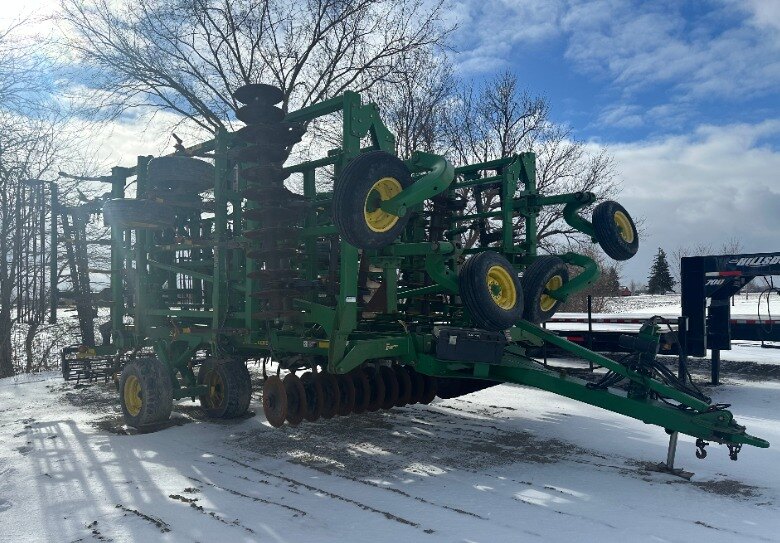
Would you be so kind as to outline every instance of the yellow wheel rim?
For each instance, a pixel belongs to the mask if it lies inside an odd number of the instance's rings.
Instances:
[[[488,269],[487,276],[487,286],[493,300],[498,306],[505,310],[509,310],[515,307],[517,300],[517,294],[512,277],[508,271],[503,266],[494,265]]]
[[[207,399],[210,407],[214,408],[218,407],[222,404],[224,397],[224,383],[219,373],[215,371],[210,371],[206,379],[206,384],[208,387]]]
[[[619,230],[621,238],[627,243],[631,243],[634,241],[635,237],[634,229],[628,216],[621,211],[616,211],[614,214],[614,221]]]
[[[540,298],[540,309],[545,312],[552,310],[558,301],[550,295],[543,293]],[[545,285],[545,290],[549,292],[559,289],[563,286],[563,278],[559,275],[554,275]]]
[[[131,374],[125,382],[123,394],[125,406],[128,412],[132,416],[137,416],[141,411],[143,404],[141,393],[141,383],[137,376]]]
[[[397,179],[390,177],[385,177],[375,183],[367,195],[364,205],[364,218],[367,225],[373,232],[382,233],[386,232],[392,229],[398,221],[399,217],[383,210],[379,207],[381,203],[394,197],[400,193],[403,189],[400,183]]]

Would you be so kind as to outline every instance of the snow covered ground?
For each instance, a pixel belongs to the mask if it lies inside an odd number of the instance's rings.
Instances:
[[[503,385],[451,400],[305,424],[297,428],[272,429],[263,417],[259,389],[253,394],[252,415],[236,422],[205,421],[194,402],[177,404],[170,426],[154,433],[130,436],[123,432],[116,393],[109,383],[76,388],[53,373],[0,380],[0,541],[26,542],[123,541],[269,541],[281,542],[516,541],[780,541],[780,384],[724,368],[724,386],[708,390],[716,402],[730,403],[739,422],[774,445],[769,449],[743,448],[738,462],[729,461],[725,447],[711,445],[706,460],[695,459],[693,439],[681,435],[677,465],[696,473],[691,482],[646,469],[665,458],[667,438],[662,429],[531,388]]]

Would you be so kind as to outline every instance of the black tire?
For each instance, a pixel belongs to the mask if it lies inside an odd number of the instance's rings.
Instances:
[[[119,386],[120,402],[125,421],[130,427],[143,428],[167,421],[171,414],[173,402],[173,389],[170,374],[164,364],[154,358],[130,360],[124,367],[121,374]]]
[[[136,199],[113,199],[106,202],[103,206],[103,217],[106,224],[123,229],[134,229],[138,228],[159,229],[173,227],[175,223],[175,209],[171,206],[150,200]]]
[[[147,169],[148,182],[150,187],[160,189],[167,189],[191,193],[199,193],[214,187],[215,181],[215,168],[212,164],[195,158],[184,156],[168,156],[152,159],[149,163]]]
[[[205,360],[200,367],[197,380],[199,385],[205,385],[209,387],[209,391],[198,398],[206,415],[213,418],[234,418],[244,415],[248,409],[251,399],[251,378],[245,364],[239,360],[231,360],[224,362]]]
[[[459,273],[459,287],[461,297],[475,324],[485,330],[496,331],[508,329],[522,318],[523,308],[523,298],[521,285],[516,271],[509,261],[499,254],[491,251],[486,251],[473,256],[464,264]]]
[[[561,302],[545,294],[549,289],[554,290],[560,288],[569,281],[568,267],[561,258],[551,255],[539,256],[524,271],[521,281],[524,298],[524,318],[532,323],[539,324],[550,319],[560,307]]]
[[[639,244],[639,236],[634,221],[623,206],[613,201],[606,201],[596,206],[593,212],[592,219],[596,239],[606,254],[615,260],[621,261],[630,259],[637,253]]]
[[[404,163],[398,158],[384,151],[372,151],[359,155],[348,164],[335,181],[333,201],[333,221],[340,234],[349,244],[362,249],[376,249],[389,245],[399,237],[410,217],[409,212],[403,217],[395,217],[376,208],[376,202],[390,198],[412,183],[411,173]]]

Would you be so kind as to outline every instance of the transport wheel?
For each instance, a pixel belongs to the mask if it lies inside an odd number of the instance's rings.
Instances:
[[[398,398],[394,405],[397,407],[401,407],[410,403],[412,392],[412,383],[410,375],[404,367],[400,365],[396,365],[392,368],[394,369],[399,390]]]
[[[491,251],[486,251],[472,256],[463,266],[459,273],[459,287],[461,298],[476,325],[486,330],[498,331],[508,329],[521,319],[523,310],[523,300],[521,284],[516,272],[511,263],[498,253]]]
[[[556,256],[548,255],[539,257],[530,264],[523,273],[521,281],[524,298],[524,308],[523,315],[526,320],[536,324],[545,322],[551,318],[563,303],[547,294],[564,286],[569,280],[568,268],[563,260]]]
[[[150,229],[159,229],[173,227],[175,223],[175,207],[151,200],[137,199],[112,199],[103,204],[103,217],[105,223],[114,227],[125,229],[145,228]]]
[[[217,418],[234,418],[243,415],[248,409],[251,399],[251,378],[244,362],[240,360],[230,360],[226,362],[219,362],[212,360],[205,360],[200,367],[197,379],[198,385],[207,385],[208,391],[199,397],[200,403],[207,416]]]
[[[620,261],[632,258],[638,252],[639,238],[634,221],[623,206],[613,201],[605,201],[596,206],[593,212],[592,221],[595,232],[595,237],[606,254],[612,258]]]
[[[339,375],[337,377],[339,393],[339,401],[338,416],[346,416],[354,411],[356,399],[356,391],[352,376],[348,375]]]
[[[287,402],[287,411],[286,420],[292,426],[296,426],[300,424],[304,418],[307,406],[304,386],[300,379],[294,373],[290,373],[284,378],[283,382],[286,394]]]
[[[355,391],[355,403],[352,412],[356,414],[361,414],[367,411],[371,398],[371,386],[370,381],[366,372],[359,368],[349,374],[353,383]]]
[[[426,375],[423,375],[424,381],[424,391],[419,403],[424,404],[430,404],[436,396],[438,387],[438,382],[437,378]]]
[[[363,249],[376,249],[390,244],[399,237],[409,219],[409,212],[403,218],[390,214],[379,207],[381,202],[391,199],[412,183],[410,171],[400,159],[384,151],[372,151],[360,155],[347,164],[336,180],[334,187],[333,206],[333,221],[340,235],[349,243],[355,247]]]
[[[420,403],[425,393],[425,376],[410,367],[406,367],[406,369],[409,374],[411,381],[411,397],[409,403],[412,404]]]
[[[324,399],[322,387],[317,377],[317,375],[311,372],[306,372],[301,377],[301,381],[304,387],[307,407],[304,417],[307,421],[312,422],[317,420],[321,417],[323,409]]]
[[[266,418],[271,425],[275,427],[280,427],[283,425],[287,415],[287,400],[285,387],[282,381],[277,375],[266,378],[263,389],[263,407]]]
[[[384,381],[376,367],[370,366],[366,366],[363,370],[367,377],[370,385],[370,398],[366,409],[370,412],[376,412],[381,408],[384,402],[385,392],[385,386]]]
[[[385,395],[382,404],[382,409],[388,410],[394,407],[399,397],[399,386],[395,372],[390,366],[379,366],[379,372],[380,376],[384,383],[385,389]]]
[[[316,375],[323,393],[323,403],[322,418],[327,419],[331,419],[337,414],[339,407],[340,394],[338,385],[338,381],[335,375],[325,372],[321,372]]]
[[[150,187],[160,189],[170,189],[178,192],[199,193],[215,187],[215,167],[211,164],[202,160],[185,156],[168,156],[151,159],[147,167],[147,174]]]
[[[173,402],[173,389],[170,374],[164,364],[155,358],[146,358],[129,361],[124,367],[121,374],[119,386],[121,406],[125,421],[128,425],[138,428],[154,425],[167,420],[170,416]]]

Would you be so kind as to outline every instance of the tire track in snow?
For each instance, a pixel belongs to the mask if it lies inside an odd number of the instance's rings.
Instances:
[[[435,530],[428,528],[424,528],[418,523],[399,516],[389,512],[371,506],[356,500],[297,480],[286,476],[275,474],[227,456],[214,452],[210,452],[210,454],[242,467],[261,474],[267,477],[275,478],[286,482],[292,485],[301,487],[313,492],[319,493],[330,498],[345,502],[355,506],[363,510],[384,516],[386,519],[418,529],[428,534],[433,534]]]
[[[296,513],[294,516],[306,516],[307,512],[292,506],[291,506],[255,496],[248,495],[236,490],[222,486],[212,482],[203,481],[197,478],[188,476],[187,479],[188,479],[199,484],[207,486],[221,490],[233,495],[249,499],[253,501],[281,507]]]

